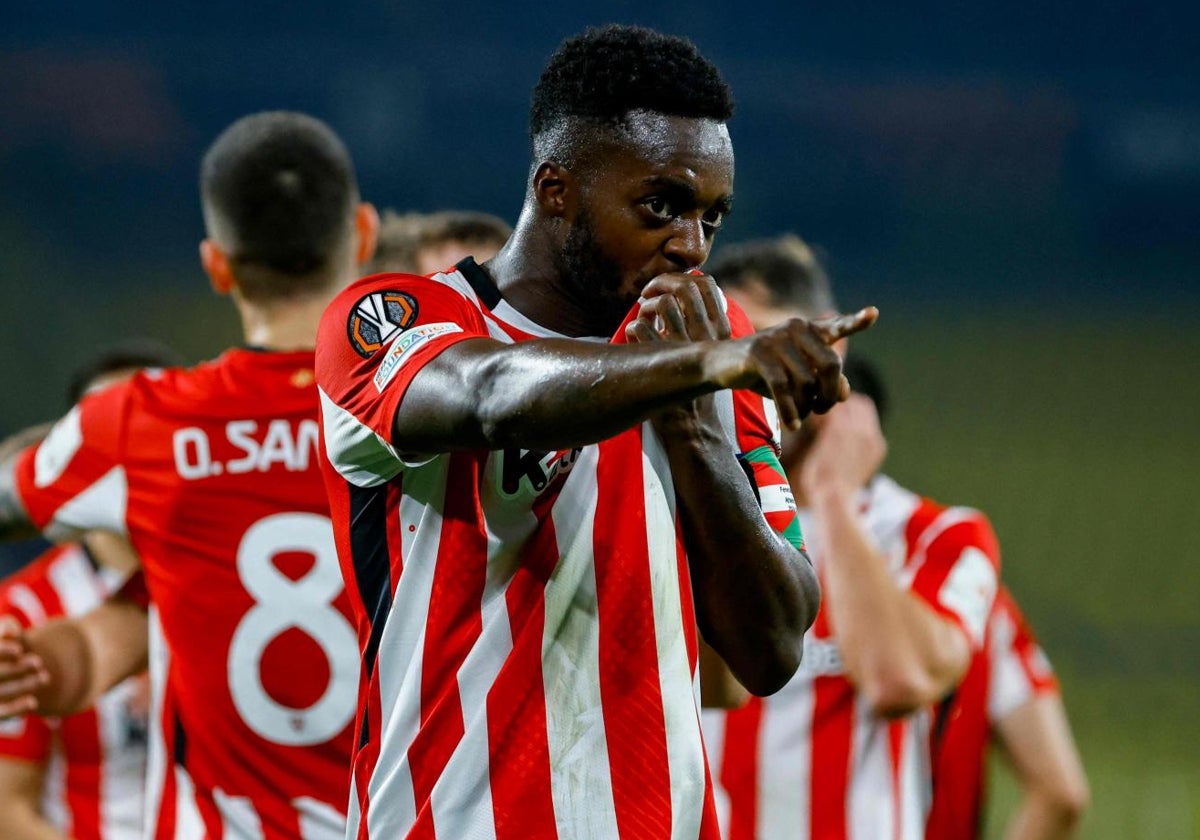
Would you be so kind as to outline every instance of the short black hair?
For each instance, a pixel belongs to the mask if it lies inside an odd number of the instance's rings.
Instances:
[[[889,394],[883,380],[882,373],[876,364],[867,357],[852,350],[843,361],[843,371],[853,390],[866,396],[873,401],[882,426],[887,416],[890,406]]]
[[[639,110],[674,116],[727,121],[734,112],[733,95],[714,64],[702,56],[694,43],[684,37],[666,35],[643,27],[614,24],[587,30],[562,42],[550,59],[534,89],[530,117],[530,136],[535,142],[542,133],[569,118],[579,118],[602,126],[621,127],[630,113]]]
[[[808,317],[818,317],[836,310],[837,304],[826,272],[814,249],[798,236],[788,234],[772,239],[761,239],[724,247],[704,266],[722,288],[744,289],[756,281],[762,283],[768,293],[771,306],[795,308]]]
[[[158,368],[182,365],[182,359],[176,351],[158,341],[146,338],[136,338],[123,341],[101,351],[76,368],[69,377],[67,391],[68,405],[75,405],[97,378],[114,372],[129,369]]]
[[[230,258],[236,264],[260,268],[295,281],[247,286],[239,275],[239,283],[248,297],[276,297],[307,290],[302,280],[326,270],[351,229],[353,209],[358,200],[358,189],[350,153],[332,129],[316,118],[296,112],[272,111],[244,116],[222,132],[203,157],[199,181],[207,219],[210,213],[227,229],[232,238]]]

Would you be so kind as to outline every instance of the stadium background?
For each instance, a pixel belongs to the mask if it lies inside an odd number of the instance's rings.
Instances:
[[[68,371],[122,334],[154,335],[197,360],[238,339],[228,303],[211,297],[195,256],[202,226],[196,194],[197,158],[219,130],[245,112],[282,106],[326,118],[347,139],[367,200],[399,209],[481,208],[513,220],[524,192],[527,94],[556,42],[590,22],[637,22],[692,36],[722,68],[740,102],[732,128],[738,158],[737,207],[722,240],[797,231],[826,250],[844,305],[878,304],[883,320],[858,346],[881,362],[895,395],[888,472],[924,494],[986,510],[1001,536],[1006,576],[1056,664],[1093,787],[1094,804],[1081,836],[1092,838],[1200,838],[1200,568],[1193,529],[1200,523],[1200,52],[1194,39],[1200,17],[1195,4],[963,4],[942,0],[866,5],[696,2],[655,10],[629,1],[598,8],[470,1],[448,7],[394,2],[253,4],[218,0],[202,4],[27,4],[0,29],[0,384],[0,434],[58,414]],[[992,812],[1011,804],[1013,786],[1000,784]]]

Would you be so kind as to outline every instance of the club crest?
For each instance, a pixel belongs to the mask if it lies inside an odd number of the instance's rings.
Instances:
[[[360,299],[352,309],[348,322],[348,335],[351,345],[360,356],[368,358],[416,321],[419,307],[415,298],[404,292],[388,290],[371,293]]]

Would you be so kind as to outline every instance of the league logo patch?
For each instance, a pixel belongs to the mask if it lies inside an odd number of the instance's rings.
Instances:
[[[358,300],[351,312],[347,327],[350,344],[362,358],[369,358],[397,335],[415,322],[418,312],[418,303],[414,297],[404,292],[390,290],[371,293]]]

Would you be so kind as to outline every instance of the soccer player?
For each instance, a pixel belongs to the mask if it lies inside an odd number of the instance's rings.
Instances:
[[[413,212],[401,215],[385,209],[379,232],[378,243],[374,257],[364,269],[365,273],[398,272],[426,275],[451,267],[469,255],[481,263],[492,258],[512,234],[512,228],[500,218],[482,212],[449,210],[426,214]]]
[[[1075,834],[1089,801],[1087,778],[1074,743],[1057,683],[1048,660],[1009,591],[1001,585],[989,621],[986,648],[976,656],[958,689],[936,709],[933,739],[933,800],[926,833],[927,840],[971,840],[980,836],[986,784],[986,755],[989,742],[994,740],[1021,787],[1021,799],[1005,830],[1005,840],[1063,840]]]
[[[30,524],[60,538],[96,528],[127,536],[141,558],[146,594],[126,589],[124,603],[109,603],[55,635],[34,633],[6,641],[10,673],[29,661],[20,644],[44,655],[45,666],[27,679],[48,682],[38,693],[42,713],[78,708],[101,684],[114,682],[147,656],[146,621],[130,605],[147,600],[154,605],[166,655],[149,654],[157,692],[154,713],[165,760],[150,769],[149,807],[153,836],[334,838],[343,836],[353,718],[360,666],[319,470],[313,349],[320,312],[371,255],[378,221],[374,208],[360,201],[351,160],[340,140],[320,121],[297,113],[269,112],[242,118],[220,135],[204,156],[200,182],[207,237],[200,245],[201,261],[216,290],[234,298],[247,344],[195,368],[146,373],[82,400],[40,444],[0,467],[0,532]]]
[[[903,488],[879,472],[887,447],[879,425],[884,406],[878,379],[851,356],[845,369],[856,392],[824,416],[809,418],[798,434],[785,438],[783,462],[801,509],[802,527],[824,591],[821,610],[805,641],[805,658],[794,678],[779,693],[730,712],[705,712],[704,724],[715,776],[723,792],[722,819],[728,840],[751,838],[893,838],[918,840],[924,836],[931,773],[928,744],[931,706],[951,690],[966,671],[973,650],[980,650],[997,582],[999,558],[996,540],[986,519],[976,510],[940,505]],[[797,314],[813,317],[835,309],[827,281],[808,248],[794,238],[727,249],[709,267],[730,298],[742,303],[760,329]]]
[[[78,840],[131,840],[142,837],[145,781],[148,688],[144,675],[127,679],[101,696],[91,708],[58,720],[27,716],[0,722],[0,840],[26,840],[74,837]],[[127,564],[129,552],[113,538],[96,535],[93,540],[56,546],[18,574],[0,583],[0,613],[26,628],[57,618],[83,614],[117,590],[124,577],[119,568]],[[174,363],[174,354],[151,343],[127,343],[99,355],[73,375],[67,394],[72,406],[85,393],[125,380],[143,366],[159,367]],[[96,556],[106,559],[103,568]]]
[[[534,153],[524,207],[509,243],[484,267],[470,259],[429,278],[391,273],[363,279],[337,298],[323,317],[316,356],[328,479],[340,557],[357,608],[368,684],[360,711],[349,829],[358,837],[709,838],[718,836],[695,701],[696,626],[749,690],[770,694],[791,677],[818,600],[760,394],[772,394],[788,424],[843,397],[839,360],[827,344],[874,321],[873,309],[817,326],[797,319],[756,337],[717,340],[750,327],[733,307],[726,318],[712,278],[686,275],[703,263],[732,200],[731,95],[716,69],[688,41],[633,27],[610,26],[569,39],[553,54],[534,91],[530,125]],[[694,341],[614,347],[607,338],[653,340],[656,330],[686,332]]]

